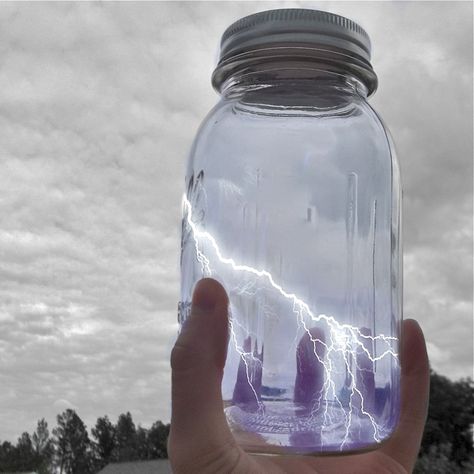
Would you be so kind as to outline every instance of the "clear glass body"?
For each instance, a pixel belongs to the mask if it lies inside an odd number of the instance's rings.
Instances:
[[[380,118],[368,104],[364,85],[353,77],[318,69],[300,76],[290,69],[280,69],[262,75],[257,72],[231,78],[222,90],[220,101],[205,118],[193,143],[187,167],[182,230],[180,323],[189,315],[193,286],[201,277],[210,276],[222,282],[229,295],[230,338],[222,388],[226,417],[237,440],[248,452],[311,454],[372,449],[389,437],[397,424],[399,413],[399,346],[402,305],[400,238],[400,172],[389,135]]]

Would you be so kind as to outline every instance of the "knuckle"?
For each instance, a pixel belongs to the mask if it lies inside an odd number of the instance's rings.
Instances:
[[[181,372],[189,370],[195,368],[199,364],[201,357],[199,353],[191,348],[178,343],[176,343],[171,352],[170,358],[170,362],[171,368],[173,372]]]

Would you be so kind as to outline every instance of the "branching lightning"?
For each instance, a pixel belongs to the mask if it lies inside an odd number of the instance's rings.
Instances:
[[[324,369],[324,383],[319,397],[313,403],[311,415],[322,412],[324,421],[321,432],[333,423],[334,414],[330,406],[330,400],[340,408],[339,412],[344,414],[345,435],[340,447],[341,451],[349,437],[355,409],[355,400],[359,400],[357,412],[369,421],[373,430],[373,438],[376,443],[381,441],[380,429],[366,404],[361,388],[357,386],[356,375],[351,367],[354,364],[358,370],[363,371],[367,369],[358,366],[357,355],[363,352],[369,361],[373,363],[386,357],[393,357],[397,363],[399,355],[391,349],[392,342],[398,338],[379,334],[374,336],[365,334],[358,328],[347,324],[339,323],[334,317],[324,314],[314,314],[307,303],[293,293],[284,289],[267,270],[259,269],[239,263],[223,254],[214,236],[198,227],[193,221],[192,206],[185,195],[183,201],[185,220],[192,232],[197,260],[201,266],[203,274],[208,276],[212,275],[211,262],[201,249],[203,241],[209,243],[219,262],[232,268],[236,272],[245,272],[264,280],[284,298],[290,301],[300,327],[305,331],[313,345],[313,352],[319,363]],[[246,368],[247,380],[257,401],[259,409],[263,411],[263,406],[251,381],[249,361],[253,364],[262,364],[261,360],[255,357],[251,350],[246,352],[238,343],[234,325],[240,325],[237,321],[231,319],[230,323],[231,339]],[[349,397],[346,408],[337,391],[334,379],[335,369],[332,356],[340,354],[344,362],[348,375],[347,389],[349,393]],[[329,343],[321,340],[313,336],[305,321],[305,316],[316,322],[324,322],[329,330]],[[388,348],[379,355],[374,357],[363,342],[373,343],[378,340]],[[248,281],[237,293],[255,295],[256,290],[254,282]],[[324,356],[320,356],[316,350],[317,344],[325,348]]]

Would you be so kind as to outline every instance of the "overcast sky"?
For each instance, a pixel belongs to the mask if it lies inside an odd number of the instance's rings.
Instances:
[[[368,32],[373,42],[373,65],[379,77],[379,89],[371,102],[386,121],[396,141],[404,185],[405,284],[405,316],[418,318],[425,332],[433,369],[454,379],[472,374],[472,3],[438,2],[164,2],[156,3],[99,3],[0,4],[0,440],[14,440],[25,430],[32,432],[38,418],[45,417],[53,428],[56,414],[73,406],[90,429],[97,417],[108,414],[115,423],[118,414],[130,410],[136,422],[146,427],[159,418],[169,422],[170,406],[169,352],[177,332],[179,222],[186,156],[201,120],[218,99],[210,84],[220,36],[230,23],[247,14],[278,7],[302,7],[328,10],[358,21]]]

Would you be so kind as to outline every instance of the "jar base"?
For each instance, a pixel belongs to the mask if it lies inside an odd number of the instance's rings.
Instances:
[[[225,407],[225,413],[230,427],[240,445],[248,452],[263,454],[307,454],[312,455],[341,453],[376,449],[382,441],[388,437],[392,431],[376,423],[374,419],[355,409],[350,412],[339,404],[331,401],[317,408],[309,408],[289,400],[273,400],[251,405],[236,405]]]

